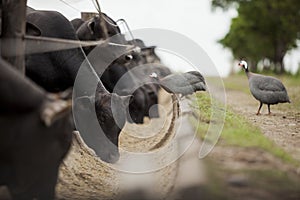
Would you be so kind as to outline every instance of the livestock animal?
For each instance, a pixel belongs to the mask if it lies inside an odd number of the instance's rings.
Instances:
[[[108,37],[111,37],[117,34],[120,34],[121,32],[115,21],[110,18],[109,16],[102,12],[101,17],[97,15],[86,21],[81,20],[83,19],[76,18],[72,20],[71,21],[72,24],[76,32],[76,34],[79,40],[86,41],[94,41],[102,39],[106,39],[105,36],[104,30],[101,26],[102,20],[104,20],[104,25],[105,25]],[[89,47],[84,47],[85,53],[88,54],[95,47],[93,46]]]
[[[128,41],[128,42],[133,45],[135,45],[141,48],[140,56],[143,58],[143,63],[161,63],[161,59],[159,57],[155,52],[156,46],[146,46],[143,40],[139,39],[134,39],[130,41]]]
[[[84,54],[80,48],[75,48],[73,49],[27,55],[26,58],[26,75],[43,88],[50,92],[57,92],[62,91],[73,86],[81,66],[85,59]],[[103,160],[107,162],[117,162],[115,158],[119,157],[118,144],[118,138],[121,130],[125,123],[126,110],[125,105],[129,97],[121,97],[108,92],[101,82],[98,82],[95,97],[89,106],[95,107],[96,114],[98,119],[98,123],[104,132],[105,136],[110,139],[114,146],[104,141],[103,142],[102,146],[96,148],[107,149],[112,149],[111,151],[101,150],[98,151],[98,156]],[[71,23],[61,13],[53,11],[45,11],[33,10],[27,14],[26,18],[27,34],[37,36],[52,37],[56,38],[77,40],[77,37],[75,31]],[[116,119],[112,114],[112,108],[110,103],[109,103],[113,96],[115,96],[114,102],[121,107],[118,111],[119,120],[121,120],[117,125]],[[85,91],[80,91],[75,95],[85,97]],[[87,101],[75,101],[75,103],[81,103]],[[88,131],[80,134],[89,135]],[[83,125],[82,131],[86,130]],[[87,80],[93,77],[86,77]],[[80,119],[75,117],[75,121]],[[76,124],[80,124],[78,120]]]
[[[71,145],[73,125],[71,115],[71,104],[63,100],[57,95],[47,93],[28,79],[23,76],[4,60],[0,59],[0,90],[1,94],[0,103],[0,185],[6,185],[11,193],[13,199],[54,199],[55,187],[58,176],[58,171],[60,164],[67,153]]]
[[[150,88],[142,86],[140,88],[136,80],[138,78],[133,74],[128,72],[130,63],[133,63],[132,55],[138,53],[134,52],[129,52],[119,57],[118,57],[108,66],[101,76],[101,80],[108,91],[111,92],[115,91],[118,95],[132,95],[127,115],[127,121],[130,123],[135,123],[142,124],[145,116],[149,116],[148,111],[148,104],[150,97],[152,93],[146,92]],[[79,39],[84,41],[89,40],[98,40],[103,39],[103,31],[100,26],[101,19],[98,15],[86,21],[82,21],[80,26],[80,20],[76,19],[71,21],[74,27],[77,27],[76,33]],[[123,35],[120,34],[120,30],[115,21],[114,21],[109,17],[106,14],[102,13],[103,18],[107,27],[108,35],[113,38],[110,38],[110,41],[117,43],[124,44],[128,44]],[[85,48],[85,53],[89,54],[92,50],[96,51],[101,55],[101,49],[99,48],[95,49],[95,46],[89,48]],[[116,89],[114,88],[118,82],[124,74],[127,74],[127,78],[123,80],[122,84],[118,84],[123,87]],[[99,68],[100,65],[95,64],[96,61],[91,63]],[[97,55],[94,51],[92,55]],[[111,50],[113,53],[113,49],[119,47],[115,47]],[[101,56],[97,56],[99,60]],[[135,90],[130,90],[135,87]],[[101,72],[101,69],[97,70]]]

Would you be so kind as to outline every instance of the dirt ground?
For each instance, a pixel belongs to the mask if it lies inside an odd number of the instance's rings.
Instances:
[[[300,165],[296,166],[285,162],[270,153],[258,148],[231,146],[217,144],[209,156],[208,155],[210,173],[213,177],[217,177],[215,181],[212,177],[210,181],[217,184],[213,186],[220,195],[217,199],[235,199],[239,200],[244,199],[256,199],[275,199],[282,200],[284,199],[295,200],[300,198]],[[226,88],[227,104],[228,108],[243,116],[252,124],[260,129],[263,134],[277,145],[283,149],[297,161],[300,163],[300,116],[299,109],[292,109],[288,104],[284,104],[271,106],[272,115],[268,115],[267,108],[265,105],[261,111],[261,115],[256,115],[259,104],[249,92],[245,92],[247,88],[247,78],[231,81],[230,77],[225,81],[229,81],[233,89]],[[297,97],[300,93],[300,86],[288,87],[288,92],[292,102],[299,101]],[[238,86],[232,86],[234,83],[242,84]]]
[[[82,140],[78,132],[74,132],[74,140],[70,152],[61,165],[60,169],[56,195],[58,199],[116,199],[123,192],[133,189],[138,189],[140,186],[147,187],[147,180],[151,186],[151,192],[161,197],[165,196],[172,190],[177,174],[178,162],[169,162],[169,156],[174,154],[176,158],[176,146],[169,142],[175,137],[174,123],[178,117],[179,111],[178,103],[172,96],[161,90],[159,97],[160,105],[159,109],[160,117],[152,120],[147,119],[143,125],[130,124],[126,124],[121,133],[120,138],[120,160],[115,164],[109,164],[102,161],[98,158],[92,150],[88,148]],[[9,199],[5,188],[0,187],[0,199]],[[144,158],[135,159],[139,153],[144,153]]]
[[[173,151],[172,146],[165,147],[168,142],[174,135],[174,121],[178,116],[177,104],[173,102],[171,96],[166,93],[162,92],[160,100],[161,105],[160,110],[160,118],[151,120],[147,119],[144,125],[126,124],[120,136],[120,150],[121,155],[120,160],[115,164],[109,164],[102,161],[95,156],[93,152],[89,150],[81,140],[79,133],[75,133],[75,139],[73,143],[72,148],[68,156],[64,161],[61,167],[57,189],[57,199],[116,199],[123,192],[134,188],[138,189],[142,185],[147,185],[146,181],[159,183],[152,190],[153,193],[157,193],[161,196],[167,195],[173,187],[174,180],[177,174],[177,167],[178,163],[174,163],[163,168],[150,173],[145,173],[138,176],[131,172],[135,170],[147,170],[153,161],[164,163],[166,158],[161,154],[150,155],[141,163],[140,159],[135,160],[134,153],[147,153],[155,151]]]
[[[267,107],[265,104],[263,107],[260,115],[256,115],[257,110],[259,105],[259,102],[253,98],[250,94],[246,94],[240,91],[232,90],[226,90],[227,99],[227,103],[231,109],[244,116],[253,124],[261,129],[264,134],[291,155],[292,157],[300,162],[300,112],[292,110],[282,110],[278,109],[278,105],[271,106],[271,110],[272,114],[268,115]],[[291,91],[294,93],[300,93],[300,87],[292,89],[298,91]],[[292,102],[298,100],[296,99],[292,99]]]
[[[199,161],[198,157],[199,141],[192,149],[192,153],[187,152],[178,160],[171,162],[172,158],[178,156],[178,145],[171,142],[175,136],[175,123],[181,116],[180,112],[185,113],[190,113],[178,105],[172,97],[162,91],[159,110],[161,114],[161,118],[150,120],[146,119],[145,124],[141,125],[126,124],[121,134],[120,139],[121,156],[120,161],[113,165],[105,163],[95,156],[94,152],[85,146],[80,137],[76,131],[71,151],[61,166],[57,188],[57,199],[123,199],[122,195],[129,191],[143,190],[150,192],[149,196],[161,199],[180,199],[174,191],[178,191],[189,186],[193,189],[186,190],[190,199],[195,199],[197,195],[211,199],[290,199],[295,200],[300,198],[300,185],[290,183],[290,178],[297,180],[300,176],[300,169],[283,162],[269,153],[259,149],[253,148],[233,147],[229,146],[225,147],[217,144],[207,159]],[[262,133],[272,140],[286,151],[295,159],[300,161],[300,114],[297,110],[285,109],[275,106],[271,107],[273,115],[269,116],[265,107],[262,111],[262,115],[255,115],[259,103],[250,95],[238,90],[226,90],[228,107],[237,113],[241,114],[253,124],[261,129]],[[181,132],[187,132],[191,127],[187,119],[181,128]],[[0,199],[7,199],[4,191],[0,187]],[[279,172],[283,172],[285,178],[279,177],[273,177]],[[293,88],[294,92],[300,92],[300,88]],[[147,155],[136,160],[139,154]],[[182,139],[189,138],[185,135],[181,135]],[[271,173],[270,178],[263,173]]]
[[[174,123],[178,117],[178,108],[167,94],[162,94],[163,98],[161,102],[160,112],[164,113],[161,118],[148,121],[143,125],[136,125],[126,124],[120,138],[121,158],[117,164],[111,165],[101,161],[85,147],[77,136],[69,156],[64,162],[61,168],[59,181],[57,187],[57,199],[122,199],[122,194],[139,189],[149,191],[151,196],[155,196],[161,199],[173,199],[174,191],[180,184],[186,186],[187,182],[183,181],[185,176],[191,179],[198,172],[205,173],[202,167],[190,169],[189,159],[196,157],[198,145],[194,155],[184,158],[188,161],[186,165],[179,161],[173,162],[169,165],[170,154],[176,154],[177,147],[170,142],[174,136]],[[212,184],[226,184],[221,187],[213,185],[212,193],[208,193],[210,199],[226,199],[223,195],[228,195],[228,199],[298,199],[300,192],[300,186],[290,180],[297,180],[300,175],[300,169],[284,162],[269,153],[257,148],[227,147],[218,144],[208,158],[214,162],[208,168],[213,171],[212,177],[219,176],[215,182],[211,176],[207,179],[200,175],[194,179],[201,182],[193,191],[200,191]],[[272,106],[273,115],[268,116],[265,106],[260,116],[255,115],[259,104],[252,96],[241,91],[233,90],[226,90],[227,104],[233,111],[241,114],[253,124],[261,129],[262,133],[291,155],[295,159],[300,161],[300,114],[295,110],[286,109],[282,111],[282,107]],[[148,155],[140,160],[135,160],[135,153],[144,153]],[[223,190],[227,191],[219,197],[214,197],[214,193],[218,193]],[[142,170],[142,173],[131,173],[135,170]],[[284,173],[283,177],[277,177],[277,173]],[[192,176],[187,176],[189,171]]]

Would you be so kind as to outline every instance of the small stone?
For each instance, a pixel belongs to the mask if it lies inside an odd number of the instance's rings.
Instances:
[[[286,119],[286,116],[281,117],[284,119]]]
[[[300,175],[300,169],[299,167],[296,171],[297,174]]]
[[[238,187],[244,187],[248,186],[249,182],[247,177],[243,175],[234,175],[230,177],[227,180],[227,181],[231,186]]]
[[[292,133],[291,136],[295,136],[295,133]]]
[[[80,184],[76,182],[71,184],[74,184],[76,186],[80,186]]]

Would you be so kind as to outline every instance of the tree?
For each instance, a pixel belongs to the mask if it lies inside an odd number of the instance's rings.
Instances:
[[[266,43],[269,41],[261,37],[254,31],[252,26],[248,23],[244,21],[248,20],[240,16],[236,18],[232,19],[230,30],[223,39],[218,41],[225,47],[230,48],[235,58],[239,59],[239,60],[243,59],[247,59],[247,60],[253,68],[252,70],[255,71],[257,70],[256,66],[259,61],[263,59],[263,55],[265,55],[265,52],[269,52],[270,45]],[[260,40],[262,42],[257,43],[256,40]]]
[[[216,7],[220,7],[223,9],[227,9],[230,7],[237,6],[238,16],[232,20],[230,30],[223,39],[219,41],[223,46],[229,48],[232,52],[235,58],[240,59],[241,57],[246,58],[254,63],[256,63],[264,59],[268,59],[273,63],[275,72],[280,73],[285,73],[283,59],[288,51],[296,47],[296,43],[300,35],[300,2],[297,0],[284,0],[286,1],[278,0],[212,0],[212,5]]]

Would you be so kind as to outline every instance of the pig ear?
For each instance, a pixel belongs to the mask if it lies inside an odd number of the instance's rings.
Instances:
[[[95,30],[95,21],[93,20],[89,22],[88,23],[87,25],[91,33],[94,34]]]
[[[152,54],[156,53],[155,52],[155,50],[156,46],[150,46],[146,48],[148,52],[150,52]]]
[[[35,25],[29,22],[26,22],[26,34],[36,36],[40,36],[41,34],[41,30]]]
[[[151,53],[154,54],[155,54],[155,50],[156,46],[149,48],[151,49]]]
[[[125,107],[131,103],[132,103],[133,99],[133,95],[128,95],[124,96],[120,96],[120,97],[122,101],[125,106]]]

